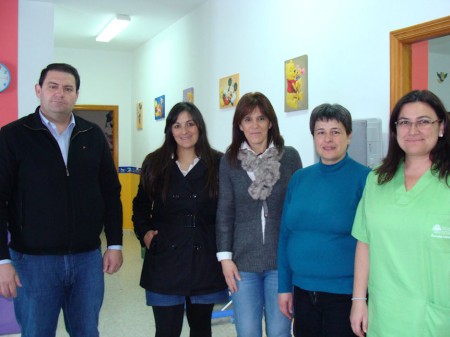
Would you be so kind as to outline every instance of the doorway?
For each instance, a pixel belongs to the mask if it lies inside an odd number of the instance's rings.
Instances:
[[[74,114],[98,125],[104,133],[109,145],[113,159],[117,171],[118,169],[118,106],[108,105],[75,105],[73,112]]]
[[[405,94],[410,91],[412,87],[411,80],[411,58],[412,60],[411,46],[413,43],[434,38],[450,35],[450,16],[442,18],[390,32],[390,107],[391,111],[398,100]]]

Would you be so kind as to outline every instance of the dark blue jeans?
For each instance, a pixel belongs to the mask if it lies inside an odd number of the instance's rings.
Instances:
[[[351,327],[349,318],[352,303],[351,300],[351,294],[337,294],[322,292],[307,291],[294,286],[294,336],[299,337],[354,337]]]
[[[71,337],[99,337],[98,327],[99,313],[103,301],[104,289],[104,278],[102,268],[102,255],[99,249],[90,252],[66,255],[30,255],[20,253],[10,250],[12,261],[23,286],[18,289],[18,295],[14,300],[16,317],[21,328],[23,337],[50,337],[55,336],[60,311],[63,310],[66,329]]]

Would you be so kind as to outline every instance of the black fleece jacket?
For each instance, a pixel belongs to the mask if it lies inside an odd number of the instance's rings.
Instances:
[[[10,258],[7,246],[7,228],[11,235],[10,247],[19,252],[37,255],[64,254],[89,251],[100,247],[100,235],[104,227],[108,245],[122,245],[122,207],[120,199],[120,183],[105,136],[97,125],[75,116],[75,126],[71,136],[67,163],[66,167],[58,144],[41,120],[38,107],[35,112],[3,127],[0,131],[0,260]]]

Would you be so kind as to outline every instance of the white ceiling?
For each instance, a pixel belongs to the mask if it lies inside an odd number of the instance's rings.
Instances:
[[[189,13],[208,0],[26,0],[31,1],[46,2],[55,4],[55,46],[60,47],[90,49],[113,51],[132,51]],[[125,31],[121,32],[117,37],[108,43],[95,42],[95,37],[108,22],[118,14],[123,14],[131,16],[131,22]]]
[[[24,0],[29,1],[46,2],[55,4],[55,46],[60,47],[90,49],[113,51],[132,51],[204,3],[209,0]],[[114,39],[108,43],[95,42],[95,38],[103,27],[118,14],[123,14],[131,16],[131,22],[127,29],[121,33]],[[429,52],[450,55],[450,36],[430,40]]]

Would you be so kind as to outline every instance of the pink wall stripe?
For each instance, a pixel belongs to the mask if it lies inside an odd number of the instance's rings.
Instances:
[[[0,63],[2,63],[9,69],[12,78],[9,86],[7,89],[0,93],[0,127],[18,118],[18,88],[17,84],[18,64],[18,0],[0,1],[0,29],[2,33],[0,35],[0,44],[1,48],[0,57]]]
[[[412,90],[419,90],[428,89],[428,40],[420,42],[414,43],[411,45],[412,49]]]

